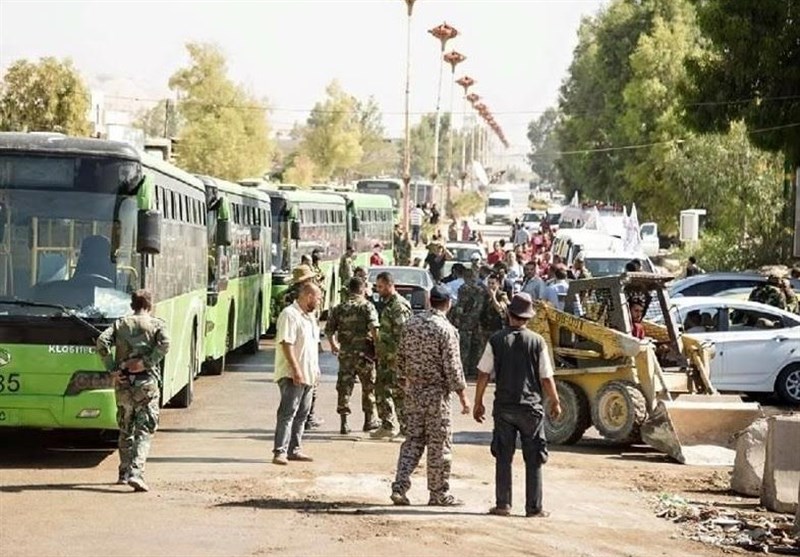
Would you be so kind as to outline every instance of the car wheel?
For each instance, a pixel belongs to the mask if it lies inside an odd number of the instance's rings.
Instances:
[[[784,369],[777,378],[775,388],[776,392],[782,401],[788,404],[795,405],[800,405],[800,365],[795,364]]]

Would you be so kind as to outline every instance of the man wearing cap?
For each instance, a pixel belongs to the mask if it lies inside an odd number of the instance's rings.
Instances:
[[[583,253],[579,253],[574,259],[571,273],[571,279],[587,279],[592,278],[591,272],[586,268],[585,263],[585,259]]]
[[[772,271],[767,275],[767,282],[757,286],[751,291],[748,300],[758,302],[776,307],[780,309],[786,309],[787,305],[787,298],[781,286],[782,278],[779,273]]]
[[[543,338],[526,327],[533,314],[533,302],[528,294],[520,293],[513,297],[508,309],[508,326],[493,335],[489,340],[478,366],[479,371],[473,414],[474,419],[480,423],[485,420],[484,394],[490,378],[494,377],[496,383],[493,410],[494,425],[491,452],[495,459],[496,504],[488,513],[505,517],[511,513],[512,499],[512,464],[518,434],[520,438],[526,472],[526,493],[525,512],[527,517],[545,517],[549,514],[542,509],[542,484],[541,467],[548,458],[544,428],[543,394],[547,397],[550,416],[555,419],[562,414],[548,348]]]
[[[400,382],[405,392],[406,438],[400,449],[395,480],[392,485],[391,498],[395,505],[410,505],[406,494],[411,484],[410,479],[424,452],[427,448],[427,478],[429,494],[428,506],[455,506],[463,503],[449,493],[452,437],[451,424],[451,393],[455,392],[459,398],[463,414],[469,414],[470,408],[465,392],[466,384],[459,355],[458,333],[445,317],[451,305],[450,292],[443,285],[435,285],[430,294],[431,310],[412,316],[403,332],[398,352],[398,367]]]

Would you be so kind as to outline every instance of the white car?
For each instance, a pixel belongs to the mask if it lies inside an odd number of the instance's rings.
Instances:
[[[774,393],[787,404],[800,405],[800,316],[765,304],[720,297],[681,297],[671,299],[674,320],[684,333],[714,343],[715,355],[711,362],[711,382],[719,391],[751,393]]]

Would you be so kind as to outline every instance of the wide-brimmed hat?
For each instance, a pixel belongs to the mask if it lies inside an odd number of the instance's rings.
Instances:
[[[293,284],[299,283],[316,277],[316,273],[307,265],[299,265],[292,270],[292,277],[290,283]]]
[[[528,319],[532,318],[534,314],[533,303],[531,296],[528,294],[523,292],[514,295],[508,307],[508,312],[515,317],[522,319]]]

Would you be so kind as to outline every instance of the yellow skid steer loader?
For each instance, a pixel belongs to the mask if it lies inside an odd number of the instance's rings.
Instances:
[[[681,335],[671,316],[669,300],[665,285],[673,277],[646,273],[627,273],[622,275],[571,281],[562,311],[545,302],[537,301],[537,311],[529,326],[544,337],[550,349],[563,413],[558,420],[547,419],[545,426],[548,439],[555,444],[576,443],[592,424],[604,438],[625,444],[644,442],[682,463],[706,463],[705,450],[709,445],[730,448],[733,435],[745,428],[763,413],[758,403],[745,403],[737,396],[718,394],[709,379],[709,364],[714,348],[688,335]],[[632,334],[634,327],[629,306],[632,299],[645,306],[646,320],[641,323],[646,337],[641,340]]]

